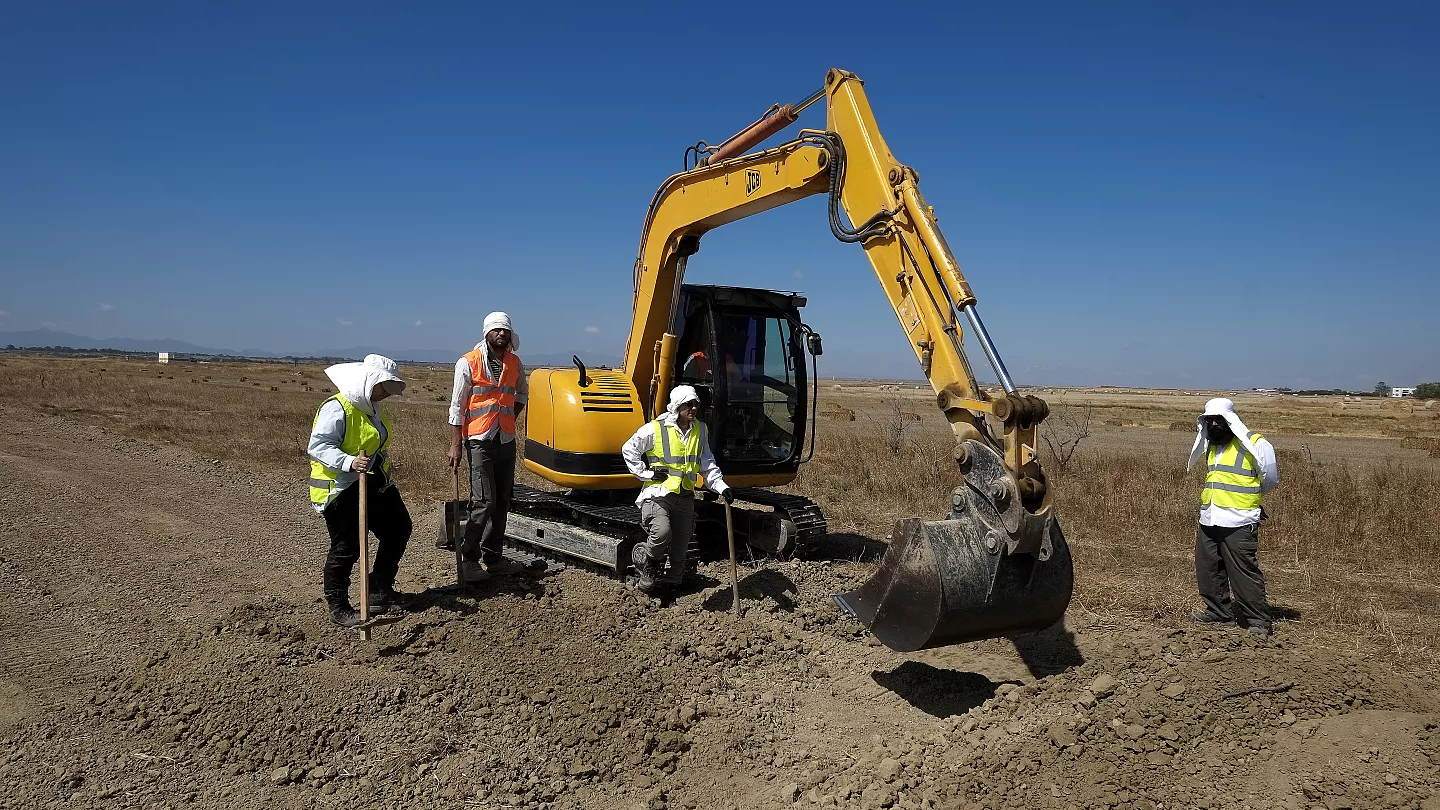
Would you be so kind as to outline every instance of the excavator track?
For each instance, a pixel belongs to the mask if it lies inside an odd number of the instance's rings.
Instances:
[[[597,504],[570,497],[566,493],[544,491],[516,483],[513,491],[510,524],[507,528],[506,546],[522,554],[551,563],[578,568],[614,581],[624,582],[630,569],[630,553],[634,544],[643,538],[640,509],[634,504]],[[687,573],[694,573],[699,557],[697,540],[692,536],[687,557]]]
[[[803,496],[763,489],[751,488],[736,488],[736,499],[771,507],[779,515],[793,524],[797,532],[795,542],[802,545],[823,536],[827,531],[827,523],[820,506],[810,499]]]
[[[640,509],[632,503],[602,504],[587,501],[565,492],[548,492],[516,483],[506,541],[510,548],[536,559],[578,567],[623,582],[630,568],[630,555],[634,544],[644,538]],[[738,510],[737,533],[743,539],[747,529],[767,534],[765,540],[755,548],[786,554],[797,546],[826,533],[825,519],[817,504],[805,497],[759,489],[736,489],[737,500],[769,507],[773,512]],[[723,516],[717,503],[697,502],[697,530],[691,540],[686,569],[693,573],[702,557],[702,541],[710,536],[712,550],[724,550]]]

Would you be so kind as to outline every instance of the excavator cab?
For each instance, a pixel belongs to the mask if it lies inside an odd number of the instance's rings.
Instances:
[[[732,287],[683,285],[676,313],[677,350],[673,381],[695,387],[701,399],[701,417],[708,425],[716,460],[728,477],[753,476],[793,478],[801,460],[807,429],[807,382],[804,331],[799,311],[807,301],[795,293]]]

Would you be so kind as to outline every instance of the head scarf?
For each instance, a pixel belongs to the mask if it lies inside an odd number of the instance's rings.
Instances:
[[[518,353],[520,338],[511,325],[511,320],[507,313],[500,311],[488,313],[483,322],[483,335],[487,336],[492,329],[504,329],[509,330],[511,334],[509,350]],[[476,348],[489,345],[486,341],[482,339]],[[488,356],[488,348],[486,352]]]
[[[348,401],[369,415],[376,415],[375,406],[371,399],[371,392],[377,384],[386,383],[386,390],[393,395],[401,394],[407,384],[396,375],[397,365],[392,359],[376,354],[369,354],[362,361],[332,365],[324,371],[335,385],[338,392]]]
[[[1257,457],[1253,442],[1249,436],[1249,430],[1235,412],[1233,401],[1227,398],[1214,398],[1207,401],[1204,411],[1196,420],[1197,433],[1186,468],[1188,472],[1197,461],[1205,457],[1210,444],[1204,423],[1205,416],[1220,416],[1224,418],[1235,436],[1253,457]]]
[[[695,388],[688,385],[680,385],[671,390],[667,407],[667,412],[673,417],[677,416],[677,413],[680,406],[688,402],[699,402],[699,397]]]

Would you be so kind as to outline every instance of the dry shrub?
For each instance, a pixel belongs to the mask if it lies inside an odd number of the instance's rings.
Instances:
[[[1434,450],[1440,447],[1440,438],[1432,437],[1425,437],[1411,436],[1404,439],[1400,442],[1400,446],[1405,449],[1428,450]]]
[[[1127,420],[1114,418],[1104,420],[1105,424],[1111,426],[1125,426],[1128,424]]]
[[[1195,422],[1193,421],[1175,421],[1170,423],[1169,430],[1174,431],[1193,431],[1197,428]]]

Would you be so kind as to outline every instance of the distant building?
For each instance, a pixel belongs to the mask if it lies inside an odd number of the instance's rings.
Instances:
[[[164,352],[160,352],[158,355],[158,362],[162,364],[166,364],[179,359],[178,353]]]
[[[1398,398],[1413,397],[1415,394],[1416,388],[1412,387],[1391,387],[1389,396],[1393,398]]]

